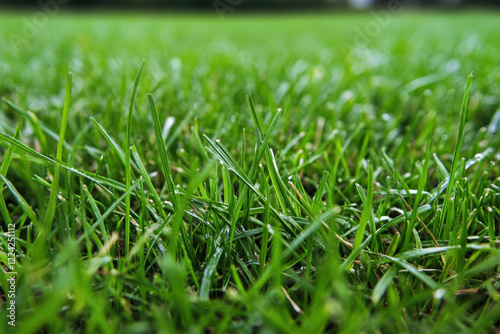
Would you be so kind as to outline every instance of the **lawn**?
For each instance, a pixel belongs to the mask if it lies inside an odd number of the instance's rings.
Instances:
[[[493,333],[500,328],[500,40],[499,12],[432,12],[368,13],[244,14],[235,9],[221,18],[215,13],[196,14],[60,13],[41,23],[33,13],[0,13],[0,239],[2,250],[0,332],[39,333],[309,333]]]

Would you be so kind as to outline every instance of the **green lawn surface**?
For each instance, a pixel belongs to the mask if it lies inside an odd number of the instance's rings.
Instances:
[[[0,16],[0,189],[1,294],[0,333],[45,333],[494,333],[500,329],[500,24],[500,12],[416,12],[411,10],[346,13],[243,14],[237,7],[221,16],[216,13],[81,13],[60,11],[45,20],[42,12],[3,12]],[[11,301],[15,301],[15,327],[8,324]],[[10,297],[10,280],[15,275],[15,298]]]

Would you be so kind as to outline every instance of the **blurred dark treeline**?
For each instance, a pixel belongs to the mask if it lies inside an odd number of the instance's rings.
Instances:
[[[410,5],[414,7],[438,7],[442,8],[481,7],[500,7],[500,0],[0,0],[0,6],[13,7],[27,7],[62,6],[69,8],[139,8],[169,8],[192,9],[200,9],[213,8],[217,6],[221,8],[258,9],[273,9],[314,8],[334,7],[343,8],[355,7],[360,8],[383,7],[388,5],[388,3],[393,2]]]

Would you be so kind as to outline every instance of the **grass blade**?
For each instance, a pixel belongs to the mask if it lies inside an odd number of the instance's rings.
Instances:
[[[353,250],[357,249],[361,244],[364,237],[364,233],[368,222],[373,220],[372,213],[373,184],[373,168],[370,164],[369,170],[368,181],[368,192],[362,213],[361,218],[353,246]],[[376,232],[373,221],[371,225],[372,232],[372,236],[375,236]]]
[[[2,163],[0,167],[0,175],[6,177],[12,158],[15,146],[11,143],[8,148],[3,159]],[[12,223],[4,198],[2,189],[4,184],[3,181],[0,181],[0,210],[3,217],[7,226]],[[19,134],[18,128],[16,128],[14,138],[17,138]]]
[[[61,162],[56,162],[54,171],[54,175],[51,187],[49,200],[42,224],[46,233],[50,233],[51,229],[51,225],[53,222],[59,188],[61,168]],[[72,81],[72,75],[70,71],[67,80],[64,103],[59,138],[56,156],[58,161],[62,161],[64,140],[68,124],[69,110],[71,101]],[[39,247],[42,253],[46,251],[45,247],[43,247],[45,242],[45,237],[43,234],[41,240],[43,246]]]
[[[449,180],[444,203],[445,207],[443,210],[444,214],[442,217],[442,224],[446,221],[447,210],[449,206],[448,204],[450,200],[452,192],[453,192],[458,163],[460,159],[461,150],[463,142],[465,125],[466,124],[468,103],[469,97],[469,92],[471,85],[473,77],[473,72],[468,79],[467,84],[464,95],[460,113],[460,119],[457,140],[453,156],[452,166],[450,172]]]
[[[134,81],[133,90],[131,95],[128,113],[127,117],[126,138],[124,150],[125,152],[125,178],[126,180],[125,185],[127,190],[130,189],[131,183],[132,172],[131,159],[131,138],[132,118],[139,81],[144,67],[145,60],[143,59]],[[125,255],[127,258],[129,252],[130,244],[130,194],[125,197]]]
[[[419,180],[418,188],[417,193],[407,229],[405,238],[404,243],[403,249],[408,249],[412,231],[413,231],[415,223],[417,219],[418,208],[420,204],[422,198],[422,194],[425,186],[427,182],[427,177],[431,153],[432,142],[432,138],[428,142],[424,163],[421,174]]]
[[[79,243],[83,241],[88,234],[93,232],[97,227],[101,225],[106,218],[114,211],[117,206],[121,204],[124,198],[129,194],[139,185],[142,180],[137,180],[132,184],[130,188],[111,205],[100,217],[86,232],[85,234],[80,237],[77,241]]]
[[[214,251],[209,260],[204,272],[199,295],[201,300],[208,300],[212,278],[215,272],[220,259],[224,249],[220,246],[221,240],[219,237],[214,243]]]
[[[178,208],[179,204],[179,198],[175,188],[173,180],[165,146],[162,135],[162,130],[160,122],[159,117],[153,97],[151,94],[148,94],[150,105],[150,111],[153,122],[154,129],[157,147],[161,162],[161,168],[164,176],[167,183],[168,190],[170,194],[174,209],[174,211]]]
[[[371,298],[373,304],[378,304],[382,297],[385,293],[388,287],[392,282],[394,278],[398,271],[396,266],[392,266],[389,270],[388,269],[377,283],[373,290]]]
[[[405,269],[424,283],[430,288],[434,290],[438,289],[439,287],[438,283],[437,283],[432,279],[428,276],[419,271],[419,270],[409,263],[402,259],[397,258],[383,255],[385,256],[382,257],[389,259],[390,261],[395,263]]]

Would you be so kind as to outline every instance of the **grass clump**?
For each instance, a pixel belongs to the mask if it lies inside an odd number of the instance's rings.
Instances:
[[[484,13],[445,15],[429,13],[394,17],[385,34],[345,53],[337,46],[349,43],[355,25],[363,25],[369,17],[357,14],[346,18],[326,15],[286,17],[248,16],[221,21],[208,16],[159,17],[115,16],[103,23],[99,16],[61,14],[48,23],[28,45],[9,44],[9,33],[19,28],[12,16],[3,20],[2,48],[1,67],[0,143],[2,151],[0,205],[4,270],[0,278],[6,302],[9,224],[15,225],[17,327],[24,332],[100,332],[104,333],[191,332],[389,332],[494,332],[499,327],[499,165],[499,63],[491,54],[498,43],[493,28],[496,16]],[[447,34],[435,35],[427,23],[438,18]],[[13,330],[3,321],[2,332]],[[474,68],[476,77],[464,80]]]

